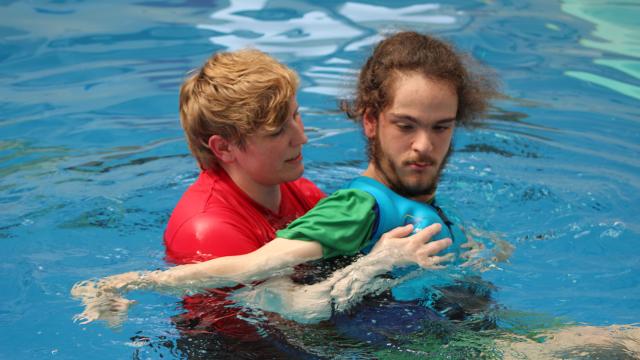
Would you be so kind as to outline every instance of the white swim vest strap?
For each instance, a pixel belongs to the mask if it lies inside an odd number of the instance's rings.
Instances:
[[[374,224],[373,242],[361,251],[367,254],[379,238],[386,232],[394,228],[411,223],[414,224],[414,232],[424,228],[434,223],[440,223],[442,227],[441,231],[432,238],[436,240],[449,237],[453,240],[452,232],[450,227],[452,224],[446,217],[440,208],[428,204],[415,201],[404,197],[396,193],[381,183],[370,177],[360,176],[351,181],[346,188],[357,189],[364,191],[370,194],[375,198],[377,205],[377,220]]]

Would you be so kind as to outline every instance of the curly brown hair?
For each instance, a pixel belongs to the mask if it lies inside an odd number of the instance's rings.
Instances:
[[[455,121],[461,125],[469,124],[486,112],[490,99],[498,96],[497,84],[490,72],[473,61],[470,56],[457,52],[453,46],[432,36],[407,31],[397,33],[380,42],[375,48],[360,72],[355,100],[351,102],[343,100],[341,106],[349,118],[359,122],[367,109],[375,118],[393,102],[393,95],[390,91],[399,75],[412,72],[419,73],[428,78],[444,81],[452,85],[458,95],[458,108]]]
[[[276,129],[287,119],[291,98],[295,95],[299,81],[295,72],[265,53],[251,48],[232,52],[223,52],[212,55],[201,68],[196,70],[183,84],[180,91],[180,117],[190,150],[202,169],[217,168],[219,161],[208,146],[208,140],[213,135],[220,135],[224,138],[237,144],[242,148],[245,144],[246,137],[261,129],[272,131]]]

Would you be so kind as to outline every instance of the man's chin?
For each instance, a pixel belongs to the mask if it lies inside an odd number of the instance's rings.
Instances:
[[[435,188],[433,187],[420,187],[422,188],[417,188],[409,189],[405,192],[405,196],[410,198],[414,198],[433,195],[435,192]]]
[[[420,174],[419,176],[415,176],[415,174],[408,174],[404,178],[402,185],[409,189],[413,189],[418,190],[432,187],[437,181],[437,176],[429,174],[427,177],[426,174]]]
[[[428,195],[432,195],[435,191],[436,186],[434,182],[415,182],[413,183],[406,183],[402,184],[401,189],[396,189],[397,192],[407,197],[415,197]]]

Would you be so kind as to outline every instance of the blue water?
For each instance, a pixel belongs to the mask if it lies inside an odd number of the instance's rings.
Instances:
[[[493,68],[501,80],[505,98],[496,102],[487,121],[479,128],[457,130],[454,154],[439,191],[468,227],[515,245],[512,257],[481,276],[496,286],[493,296],[502,309],[531,315],[538,323],[550,319],[603,326],[640,323],[640,204],[640,24],[640,4],[632,1],[606,4],[578,1],[447,1],[429,4],[413,1],[384,2],[182,1],[0,1],[0,241],[5,257],[0,266],[0,359],[180,358],[179,352],[169,345],[177,335],[169,317],[181,311],[178,297],[144,293],[132,295],[140,302],[118,332],[100,324],[78,325],[71,318],[82,309],[68,294],[75,281],[132,270],[164,268],[162,233],[172,207],[197,174],[178,123],[177,92],[186,72],[200,65],[212,52],[251,45],[271,53],[299,72],[302,80],[298,98],[310,139],[305,151],[306,175],[327,191],[335,190],[365,167],[364,145],[359,129],[336,110],[337,99],[350,95],[357,70],[380,34],[396,29],[411,29],[440,35]],[[327,353],[359,356],[367,345],[334,343]]]

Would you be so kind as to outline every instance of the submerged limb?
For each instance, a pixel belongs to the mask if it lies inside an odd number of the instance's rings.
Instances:
[[[358,302],[366,295],[381,292],[419,275],[423,271],[414,271],[398,279],[381,278],[377,276],[388,272],[395,267],[417,264],[425,269],[436,270],[444,268],[442,264],[452,260],[454,255],[450,254],[440,256],[436,255],[451,245],[451,239],[447,238],[435,241],[429,240],[440,231],[440,224],[434,224],[404,239],[413,229],[411,225],[397,228],[385,234],[378,242],[370,254],[360,259],[352,265],[336,272],[326,281],[332,282],[331,298],[337,311],[345,311]]]
[[[152,289],[156,287],[155,278],[159,271],[154,272],[129,272],[111,276],[102,279],[81,281],[77,283],[72,287],[71,292],[72,297],[81,301],[84,306],[83,312],[74,316],[74,321],[84,324],[97,320],[103,320],[107,322],[110,327],[118,327],[127,317],[127,313],[129,308],[137,302],[126,299],[123,295],[128,292],[138,289]]]
[[[533,359],[599,358],[634,359],[640,358],[640,327],[629,325],[612,325],[607,327],[587,326],[571,326],[539,334],[536,338],[544,338],[544,341],[535,340],[522,336],[510,336],[497,342],[504,355],[504,359],[518,359],[522,358]]]
[[[322,254],[322,247],[319,243],[284,239],[276,239],[252,253],[236,256],[222,257],[199,263],[176,266],[163,271],[139,272],[130,272],[111,276],[101,279],[78,282],[71,290],[71,295],[82,302],[86,309],[74,318],[85,323],[97,320],[105,320],[109,322],[126,317],[126,312],[133,302],[124,298],[124,294],[134,290],[144,290],[179,295],[190,294],[203,291],[208,288],[216,288],[250,283],[259,280],[291,273],[293,265],[320,258]]]
[[[400,227],[390,231],[381,238],[370,254],[361,257],[353,263],[333,273],[327,280],[311,285],[299,285],[285,277],[269,280],[250,289],[244,289],[234,294],[234,299],[249,307],[257,307],[263,310],[280,313],[286,318],[303,323],[313,323],[329,319],[334,312],[344,312],[359,302],[367,295],[380,293],[409,279],[421,274],[422,270],[414,271],[398,279],[377,276],[385,274],[397,266],[409,265],[417,263],[428,269],[436,269],[443,268],[440,264],[451,259],[453,254],[442,256],[435,255],[451,244],[451,239],[446,239],[430,242],[431,237],[440,231],[440,225],[435,224],[407,238],[413,229],[411,225]]]
[[[420,270],[416,270],[400,278],[394,279],[390,278],[376,277],[363,282],[357,287],[350,288],[348,292],[342,289],[336,291],[334,283],[327,280],[313,285],[302,285],[294,283],[289,277],[282,277],[270,279],[253,287],[236,290],[232,295],[232,299],[242,305],[251,308],[258,308],[264,311],[277,313],[287,319],[306,324],[319,322],[330,319],[333,314],[343,312],[358,304],[366,295],[377,295],[407,280],[415,277],[423,272]],[[357,262],[349,266],[357,266]]]
[[[510,258],[515,250],[515,246],[502,238],[500,234],[480,230],[476,228],[468,227],[467,241],[460,247],[465,251],[460,255],[464,262],[461,266],[470,268],[482,272],[498,268],[498,263],[508,262]],[[477,241],[476,238],[482,238],[485,242]],[[489,242],[493,246],[486,247]]]
[[[107,291],[101,290],[102,284],[98,281],[84,281],[75,284],[71,291],[73,297],[81,300],[85,307],[82,313],[75,315],[73,319],[81,324],[85,324],[97,320],[105,320],[110,327],[119,327],[126,318],[127,310],[136,302],[124,298],[116,291]],[[132,276],[132,274],[128,273],[123,275]]]

